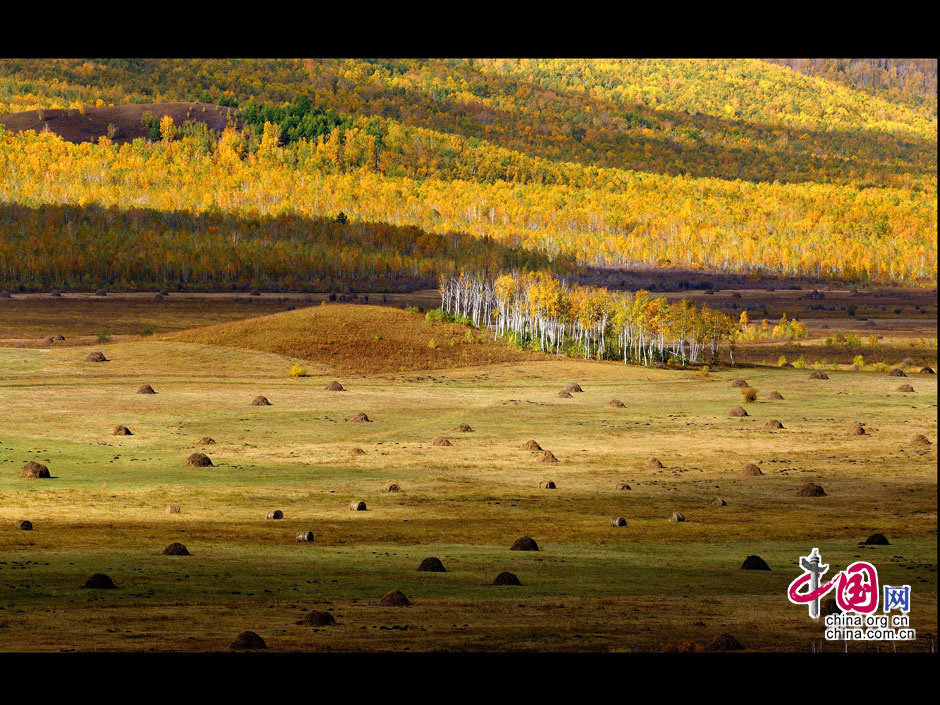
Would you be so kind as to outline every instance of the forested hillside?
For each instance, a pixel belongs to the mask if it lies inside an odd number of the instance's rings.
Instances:
[[[205,286],[272,285],[299,278],[309,286],[335,288],[343,282],[390,287],[466,268],[473,271],[546,267],[563,274],[579,264],[682,268],[877,284],[936,285],[936,103],[929,95],[932,62],[827,65],[746,60],[0,60],[0,112],[35,115],[35,129],[0,131],[0,247],[9,255],[0,276],[8,286],[91,285],[135,286],[196,276]],[[58,108],[86,116],[109,105],[196,101],[232,108],[234,118],[223,131],[200,122],[175,123],[154,114],[144,137],[120,146],[104,135],[96,142],[64,143],[43,113]],[[84,235],[72,225],[62,231],[60,206],[98,207]],[[177,235],[188,245],[173,253],[173,266],[146,264],[163,239]],[[341,226],[342,236],[303,238],[303,222]],[[111,253],[136,263],[123,278],[103,264]],[[99,242],[89,235],[98,228],[110,235]],[[88,255],[107,241],[109,252]]]

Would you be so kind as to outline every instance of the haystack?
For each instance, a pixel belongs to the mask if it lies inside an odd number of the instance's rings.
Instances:
[[[139,394],[156,394],[156,393],[150,384],[142,384],[138,389],[136,393]]]
[[[811,379],[824,380],[828,380],[829,378],[827,374],[821,370],[814,370],[810,373],[809,378]]]
[[[11,293],[7,290],[3,290],[1,291],[0,292],[0,298],[7,299],[13,298],[12,297]]]
[[[359,456],[367,454],[364,450],[358,447],[354,448],[350,450],[350,455]]]
[[[557,396],[559,398],[573,398],[573,395],[569,392],[565,390],[559,392]]]
[[[776,391],[772,391],[772,392],[768,394],[767,399],[770,400],[784,400],[784,398],[780,393]]]
[[[733,388],[746,388],[750,386],[744,379],[738,378],[732,381],[730,386]]]
[[[353,422],[372,422],[369,418],[365,413],[359,412],[354,416],[346,419],[346,421]]]
[[[309,530],[306,531],[302,531],[297,534],[296,539],[297,542],[314,543],[314,533]]]
[[[302,623],[304,626],[321,627],[336,625],[335,617],[329,612],[320,610],[311,610],[303,618]]]
[[[632,488],[629,484],[625,483],[619,483],[617,487],[618,492],[619,491],[628,491],[632,490]]]
[[[555,485],[554,481],[548,480],[544,480],[539,483],[539,489],[552,489],[552,490],[556,489],[556,485]]]
[[[186,466],[193,467],[214,467],[214,465],[209,457],[202,453],[197,452],[191,454],[186,461]]]
[[[887,538],[884,534],[880,533],[874,533],[867,538],[864,542],[865,545],[891,545]]]
[[[785,429],[783,425],[780,421],[775,419],[771,419],[766,422],[763,426],[764,429],[769,430],[778,430]]]
[[[432,442],[432,446],[445,447],[452,446],[452,443],[446,438],[442,436],[439,436],[434,438]]]
[[[107,296],[107,292],[103,289],[99,289],[95,291],[95,296],[99,296],[102,297]]]
[[[491,584],[499,586],[521,586],[522,584],[516,575],[508,571],[504,571],[497,575]]]
[[[237,635],[230,648],[234,650],[247,650],[266,649],[267,646],[264,640],[256,633],[252,631],[243,631]]]
[[[923,374],[933,375],[935,372],[932,367],[927,366],[925,366],[921,368],[920,373]]]
[[[19,520],[15,522],[15,528],[19,530],[32,530],[34,525],[28,520]]]
[[[763,472],[759,466],[753,463],[749,463],[744,465],[740,471],[740,475],[745,477],[756,476],[762,476]]]
[[[385,488],[384,488],[383,492],[390,493],[396,493],[400,491],[400,486],[396,483],[391,483]]]
[[[22,468],[20,476],[22,478],[45,479],[52,477],[51,476],[47,466],[33,461],[29,461]]]
[[[605,405],[609,408],[626,408],[625,404],[621,400],[617,399],[613,399]]]
[[[177,514],[181,513],[181,506],[177,504],[171,504],[166,506],[166,513],[173,514]]]
[[[330,391],[346,391],[344,387],[337,381],[335,380],[326,385],[325,390]]]
[[[395,589],[388,592],[380,599],[379,604],[381,606],[410,606],[411,604],[410,600],[399,590]]]
[[[103,353],[95,351],[91,353],[86,356],[85,361],[88,362],[105,362],[109,361],[104,355]]]
[[[847,431],[847,435],[858,436],[863,435],[867,435],[863,424],[856,422],[848,427]]]
[[[572,393],[582,393],[583,391],[579,384],[575,382],[571,382],[566,386],[565,391]]]
[[[534,440],[529,440],[522,445],[521,449],[528,451],[541,451],[542,447]]]
[[[351,501],[349,507],[349,509],[353,511],[366,511],[367,509],[366,503],[363,501]]]
[[[754,570],[769,571],[771,570],[768,564],[760,556],[754,555],[748,555],[745,559],[740,569],[743,570]]]
[[[84,585],[85,588],[94,589],[117,589],[117,587],[109,576],[100,573],[96,573],[89,578]]]
[[[518,539],[511,546],[510,550],[517,551],[540,551],[538,544],[530,537],[526,536]]]
[[[270,520],[280,520],[284,518],[284,514],[282,510],[274,510],[267,513],[266,518]]]
[[[190,553],[184,544],[177,542],[175,542],[168,545],[162,552],[163,555],[184,556],[190,556]]]
[[[915,434],[911,439],[910,444],[914,446],[924,447],[932,445],[931,443],[924,435],[920,434]]]
[[[465,423],[461,423],[451,430],[455,432],[474,432],[474,429]]]
[[[446,572],[446,569],[438,557],[429,557],[422,560],[417,570],[420,572]]]
[[[683,514],[679,512],[674,512],[670,515],[669,520],[671,522],[684,522],[685,518]]]
[[[216,444],[216,441],[212,438],[207,436],[200,438],[199,444],[204,445],[212,445]]]
[[[815,483],[809,482],[804,485],[797,493],[797,496],[804,497],[815,497],[828,496],[822,487],[822,486]]]
[[[912,393],[916,390],[909,384],[902,384],[896,388],[896,392]]]
[[[647,460],[645,464],[645,469],[652,470],[664,468],[664,466],[658,458],[652,457]]]
[[[616,517],[610,519],[610,526],[617,527],[623,527],[627,525],[627,521],[626,521],[625,517]]]
[[[54,336],[54,340],[57,342],[63,342],[67,339],[61,334],[56,334],[58,335]]]
[[[129,428],[124,425],[116,425],[113,430],[112,435],[123,436],[129,436],[133,435]]]
[[[727,504],[726,500],[720,497],[716,497],[712,500],[711,504],[714,506],[726,506]]]
[[[899,368],[893,368],[888,371],[888,376],[897,377],[905,377],[907,376],[903,370]]]
[[[709,642],[706,646],[706,651],[721,652],[740,650],[744,649],[743,645],[732,635],[728,633],[720,633]]]
[[[56,289],[55,289],[50,292],[50,296],[53,297],[61,297],[61,295],[62,295],[60,291]]]
[[[264,396],[259,396],[255,397],[251,404],[254,406],[266,406],[271,405],[268,399]]]
[[[45,338],[43,342],[48,345],[54,344],[54,339],[50,336],[49,336]]]
[[[742,406],[736,406],[729,410],[727,415],[731,417],[747,417],[748,413]]]
[[[560,462],[552,452],[547,450],[543,450],[539,459],[539,462],[548,463],[555,463]]]

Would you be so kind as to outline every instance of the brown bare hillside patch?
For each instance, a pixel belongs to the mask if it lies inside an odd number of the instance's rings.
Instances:
[[[158,121],[165,115],[169,115],[177,127],[190,120],[206,124],[210,129],[220,131],[224,129],[232,109],[217,105],[194,102],[133,104],[102,107],[86,107],[82,115],[78,109],[44,109],[41,121],[37,110],[0,115],[0,123],[13,133],[31,130],[38,132],[49,131],[72,143],[97,142],[99,137],[109,135],[109,124],[113,142],[120,144],[132,141],[137,138],[149,139],[149,129],[142,123],[143,113],[148,112]]]
[[[184,331],[167,336],[167,340],[173,340],[263,351],[321,363],[345,372],[364,374],[425,369],[442,369],[535,359],[537,355],[520,351],[477,330],[456,324],[429,323],[419,314],[388,307],[346,304],[342,305],[324,305]],[[468,342],[468,332],[475,342]]]

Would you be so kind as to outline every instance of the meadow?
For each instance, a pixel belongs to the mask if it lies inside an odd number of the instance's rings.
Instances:
[[[831,370],[827,380],[810,379],[809,370],[759,366],[711,369],[656,369],[521,353],[485,337],[420,356],[391,332],[410,324],[426,352],[425,317],[399,310],[335,304],[297,328],[303,311],[194,329],[83,345],[0,346],[0,651],[226,651],[239,631],[254,630],[276,651],[516,651],[660,651],[672,645],[697,649],[725,631],[753,651],[810,651],[824,629],[785,597],[799,558],[815,546],[836,569],[856,559],[873,561],[884,584],[910,584],[915,643],[849,645],[848,650],[930,651],[937,628],[937,378],[909,366],[906,380],[878,372]],[[333,345],[285,355],[297,329]],[[299,623],[311,608],[330,611],[338,624],[320,629]],[[119,589],[92,590],[81,587],[93,573],[107,573]],[[358,321],[381,342],[360,345],[344,328]],[[397,588],[411,600],[411,607],[382,607],[380,597]],[[48,465],[49,479],[20,478],[27,460]],[[740,377],[759,392],[750,404],[730,383]],[[740,570],[748,555],[761,555],[771,571]],[[823,485],[826,497],[801,497],[796,493],[809,481]],[[556,456],[556,464],[520,447],[530,439]],[[420,561],[440,557],[446,573],[417,572]],[[515,539],[535,538],[539,552],[510,551]],[[492,586],[501,571],[516,573],[522,586]],[[214,467],[186,467],[193,452],[207,453]],[[161,555],[171,542],[184,542],[192,556]],[[875,531],[888,536],[889,546],[860,546]],[[585,390],[560,399],[558,393],[574,380]],[[746,463],[757,463],[763,475],[742,476]],[[26,340],[6,318],[6,338]],[[313,544],[294,540],[306,529],[315,533]],[[295,363],[306,367],[306,378],[288,375]],[[855,422],[865,423],[865,435],[848,434]],[[33,531],[16,530],[15,521],[31,520]],[[783,422],[781,431],[763,428],[770,418]],[[97,349],[109,362],[84,362]],[[744,418],[727,416],[739,404],[748,410]],[[350,511],[353,500],[365,501],[367,511]],[[345,421],[362,411],[370,423]],[[610,518],[623,516],[627,526],[611,527]],[[111,435],[119,423],[134,435]],[[146,382],[157,394],[135,393]],[[347,391],[324,389],[334,379]],[[271,406],[251,405],[262,394]],[[451,446],[431,445],[441,435]],[[654,456],[664,467],[647,469]]]

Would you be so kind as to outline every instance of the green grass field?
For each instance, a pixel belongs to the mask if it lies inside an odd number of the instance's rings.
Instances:
[[[901,380],[879,373],[829,371],[830,380],[809,380],[808,370],[760,368],[699,373],[550,358],[460,368],[363,376],[335,373],[322,363],[306,362],[311,378],[289,378],[293,358],[262,352],[153,338],[86,347],[0,349],[0,650],[225,650],[242,629],[259,632],[272,650],[468,650],[661,651],[666,644],[690,640],[704,645],[719,632],[731,632],[751,651],[807,651],[824,629],[786,599],[786,587],[798,575],[797,560],[816,545],[835,571],[859,556],[876,564],[882,583],[911,585],[917,642],[898,644],[896,650],[927,651],[937,630],[937,377],[915,374]],[[740,375],[761,392],[745,419],[726,416],[743,398],[729,382]],[[307,609],[333,611],[338,625],[319,629],[298,625]],[[29,459],[48,465],[52,479],[20,479],[20,468]],[[110,575],[120,589],[98,592],[81,586],[96,571]],[[414,603],[408,608],[379,607],[382,594],[400,588]],[[550,465],[519,446],[533,438],[561,461]],[[217,467],[186,468],[186,457],[197,450],[208,453]],[[741,571],[748,554],[762,555],[772,571]],[[505,569],[518,574],[522,588],[489,585]],[[447,573],[416,572],[427,555],[441,558]],[[515,538],[535,537],[540,552],[509,551]],[[807,480],[823,485],[828,497],[797,497]],[[859,547],[874,531],[887,534],[891,546]],[[188,546],[190,558],[160,555],[175,540]],[[741,477],[737,471],[749,461],[761,465],[764,477]],[[585,389],[571,400],[556,395],[572,379]],[[856,420],[867,424],[868,436],[848,436],[845,429]],[[89,349],[104,351],[110,363],[82,362]],[[855,644],[849,650],[893,649],[892,644]],[[916,432],[931,440],[926,450],[909,443]],[[310,529],[315,543],[296,543],[295,534]],[[110,435],[116,424],[127,424],[134,436]],[[772,417],[784,423],[780,432],[761,428]],[[13,528],[20,518],[34,522],[31,533]],[[369,510],[350,512],[349,501],[362,499]],[[430,445],[439,434],[451,439],[451,448]],[[272,406],[251,406],[254,396],[266,395]],[[913,384],[913,395],[893,391],[901,382]],[[373,423],[344,422],[358,411]],[[687,516],[684,524],[667,521],[674,510]],[[264,517],[275,508],[286,514],[279,522]],[[610,527],[614,516],[626,516],[627,527]],[[337,378],[347,392],[323,390]],[[538,489],[541,480],[554,480],[557,490]],[[666,467],[643,469],[653,455]],[[134,393],[146,381],[158,394]],[[451,431],[460,422],[472,425],[471,433]],[[182,505],[179,515],[164,511],[169,503]],[[606,408],[617,397],[627,408]],[[784,401],[765,399],[775,389]],[[393,481],[401,492],[382,492]]]

